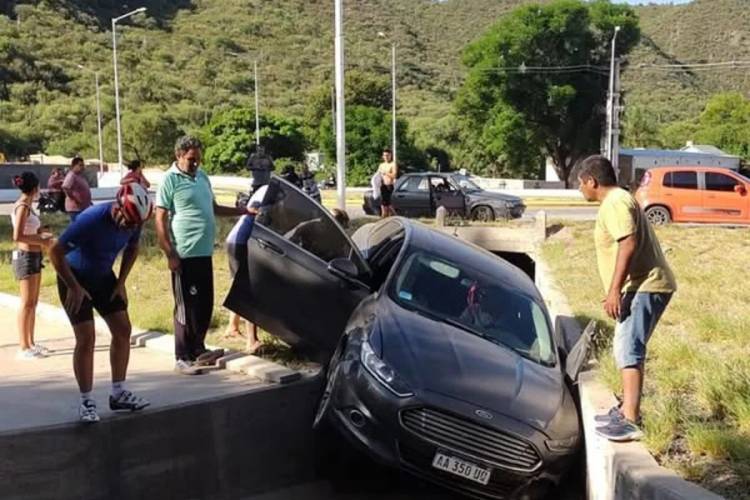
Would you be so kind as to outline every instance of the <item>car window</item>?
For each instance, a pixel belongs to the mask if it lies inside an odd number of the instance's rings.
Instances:
[[[706,186],[706,190],[715,191],[724,191],[733,192],[735,186],[741,183],[730,176],[718,173],[710,172],[706,172],[705,176]]]
[[[408,191],[410,192],[427,191],[428,189],[427,179],[420,176],[412,176],[408,178],[399,186],[398,191]]]
[[[297,188],[286,182],[274,177],[268,187],[261,212],[256,219],[259,223],[291,242],[327,262],[339,257],[352,259],[361,271],[366,271],[361,258],[342,228],[326,209],[318,205]]]
[[[430,181],[433,191],[438,192],[452,192],[456,190],[446,178],[440,177],[431,177]]]
[[[542,307],[530,298],[518,292],[504,283],[489,281],[485,272],[461,265],[428,252],[418,251],[408,256],[398,270],[391,292],[392,298],[401,305],[440,321],[448,323],[496,344],[502,345],[529,359],[542,364],[551,365],[556,363],[549,323]]]
[[[697,173],[693,171],[676,171],[665,174],[663,181],[663,186],[680,189],[698,189]]]

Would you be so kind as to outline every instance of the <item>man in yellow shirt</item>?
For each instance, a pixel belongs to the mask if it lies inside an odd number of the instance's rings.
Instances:
[[[676,288],[675,278],[663,254],[655,233],[638,204],[631,194],[617,186],[614,169],[607,158],[597,155],[584,160],[578,174],[580,189],[586,200],[600,202],[594,233],[598,269],[606,294],[602,304],[608,316],[616,320],[613,350],[616,363],[621,372],[623,391],[622,405],[610,410],[608,414],[596,417],[598,422],[604,424],[596,429],[598,434],[613,441],[638,440],[642,435],[639,425],[646,345]]]
[[[387,148],[382,153],[383,162],[379,165],[378,172],[381,178],[381,217],[387,217],[396,214],[391,203],[391,199],[398,174],[397,164],[393,161],[393,155],[391,150]]]

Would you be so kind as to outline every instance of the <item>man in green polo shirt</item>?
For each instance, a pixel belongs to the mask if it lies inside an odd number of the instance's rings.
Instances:
[[[200,168],[202,145],[198,139],[187,135],[177,140],[175,147],[176,160],[166,174],[158,190],[156,204],[156,230],[159,243],[167,258],[172,278],[172,287],[175,301],[174,316],[176,370],[182,373],[195,374],[194,363],[202,356],[207,356],[204,340],[211,321],[214,298],[212,259],[216,229],[215,216],[236,216],[246,213],[243,209],[221,206],[216,204],[208,176]]]

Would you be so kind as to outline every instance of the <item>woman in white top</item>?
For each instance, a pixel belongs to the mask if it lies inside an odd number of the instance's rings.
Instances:
[[[35,313],[40,290],[42,261],[42,250],[49,248],[54,241],[51,233],[42,231],[40,219],[32,209],[32,203],[39,195],[39,179],[32,172],[26,172],[14,178],[14,184],[21,190],[21,195],[14,205],[11,217],[13,229],[13,238],[16,248],[13,252],[13,269],[20,286],[21,306],[18,311],[17,322],[20,348],[16,359],[31,360],[46,356],[46,349],[34,342]]]

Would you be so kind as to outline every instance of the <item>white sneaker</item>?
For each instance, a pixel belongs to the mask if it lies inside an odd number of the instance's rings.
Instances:
[[[81,421],[85,423],[94,423],[99,422],[100,418],[98,414],[95,401],[88,399],[80,403],[79,410],[79,416]]]
[[[33,360],[45,358],[46,356],[33,348],[28,349],[23,349],[18,351],[15,356],[16,360],[28,361]]]
[[[36,351],[44,356],[48,356],[51,352],[51,350],[44,346],[40,344],[34,344],[31,348],[31,349]]]

